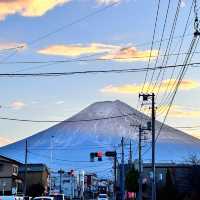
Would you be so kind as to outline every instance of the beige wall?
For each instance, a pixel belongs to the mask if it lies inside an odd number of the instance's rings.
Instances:
[[[10,192],[12,191],[12,187],[16,187],[17,184],[16,183],[14,178],[12,177],[17,177],[18,173],[18,167],[19,169],[18,165],[12,163],[8,160],[4,158],[0,157],[0,189],[1,193],[4,189],[5,193],[6,191],[10,191]]]
[[[6,162],[0,160],[0,177],[9,177],[13,175],[16,176],[18,175],[18,166],[14,164],[10,163],[6,163]],[[16,173],[12,170],[15,168],[17,169],[17,173]]]
[[[43,173],[39,172],[28,172],[27,175],[27,187],[28,187],[34,184],[41,184],[45,186],[47,186],[48,173],[46,172],[41,172]]]

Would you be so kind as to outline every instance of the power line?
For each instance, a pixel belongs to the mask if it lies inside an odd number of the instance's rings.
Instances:
[[[55,60],[43,61],[19,61],[2,63],[3,64],[45,64],[43,65],[42,65],[30,67],[23,68],[19,70],[14,71],[13,73],[16,73],[30,70],[35,69],[39,69],[44,68],[55,65],[56,64],[70,63],[79,62],[86,62],[103,61],[112,61],[123,60],[125,61],[129,59],[134,59],[147,58],[150,56],[135,56],[124,58],[116,58],[106,59],[102,58],[86,59],[85,57],[91,57],[89,56],[82,56],[84,57],[74,59]],[[167,56],[170,56],[185,55],[188,53],[184,52],[180,53],[180,51],[178,55],[178,53],[174,53]],[[195,52],[195,54],[200,54],[200,52]],[[166,56],[164,55],[159,55],[159,57]],[[157,57],[158,59],[158,56],[151,56],[153,57]],[[128,60],[127,62],[129,62]],[[154,69],[153,71],[155,71]],[[1,62],[0,64],[1,65]]]
[[[60,123],[58,122],[66,123],[70,123],[85,122],[96,121],[103,120],[114,119],[118,118],[129,117],[131,115],[138,116],[138,115],[134,113],[130,113],[130,114],[119,115],[115,116],[104,117],[98,118],[88,119],[72,120],[58,121],[60,120],[36,120],[26,119],[12,118],[4,117],[0,117],[0,120],[17,121],[20,122],[24,122],[41,123]]]
[[[86,20],[89,18],[101,13],[110,8],[120,3],[117,1],[116,1],[112,3],[106,6],[105,6],[102,8],[90,13],[91,14],[86,15],[75,20],[70,23],[63,25],[56,29],[46,34],[42,35],[43,36],[36,38],[38,39],[32,40],[32,41],[28,43],[28,45],[32,45],[44,39],[49,37],[54,34],[59,32],[74,25]]]
[[[158,138],[161,133],[161,131],[163,127],[169,113],[174,100],[176,95],[178,91],[178,89],[183,79],[183,77],[184,77],[187,70],[187,66],[188,64],[191,60],[193,56],[192,51],[194,47],[196,49],[199,39],[199,37],[194,35],[193,40],[192,40],[188,51],[189,53],[186,57],[184,61],[184,65],[179,75],[179,78],[178,78],[176,86],[173,92],[173,94],[170,102],[165,116],[161,126],[158,133],[156,137],[156,142]]]
[[[160,6],[160,0],[158,0],[158,3],[157,8],[155,21],[154,26],[153,34],[151,46],[150,50],[150,54],[148,62],[148,67],[149,69],[151,59],[152,49],[153,51],[153,46],[155,38],[156,31],[158,18]],[[147,79],[148,73],[148,69],[145,74],[144,82],[143,85],[141,93],[142,91],[143,93],[143,90],[145,86]]]
[[[163,27],[162,31],[161,38],[159,45],[158,51],[158,55],[160,54],[161,46],[162,46],[162,42],[164,35],[167,22],[169,11],[170,6],[171,2],[171,0],[168,1],[167,9],[166,13]],[[153,70],[153,71],[150,82],[149,83],[149,87],[148,85],[147,91],[149,91],[149,88],[153,80],[154,74],[155,74],[155,70]],[[157,55],[156,61],[154,65],[156,67],[157,66],[159,55],[158,57]]]
[[[136,56],[124,57],[106,58],[99,58],[87,59],[83,59],[86,57],[90,57],[88,56],[83,56],[82,58],[68,59],[58,60],[54,60],[38,61],[39,60],[33,61],[12,61],[8,62],[0,63],[0,65],[5,65],[22,64],[51,64],[58,63],[56,64],[62,63],[60,64],[65,63],[82,62],[86,62],[103,61],[109,61],[124,60],[145,58],[149,58],[149,56]],[[172,53],[167,55],[168,56],[174,56],[185,55],[188,53],[186,52],[179,52],[175,53]],[[164,54],[157,55],[152,55],[151,57],[157,58],[158,57],[163,57],[167,56],[165,54]],[[200,54],[200,51],[197,51],[193,53],[196,54]],[[89,56],[93,56],[95,55],[91,55]],[[131,61],[126,61],[129,62]]]
[[[173,91],[172,96],[170,101],[165,115],[162,123],[159,129],[158,133],[156,137],[156,141],[157,141],[160,135],[165,123],[171,108],[180,85],[188,69],[188,63],[189,65],[191,61],[198,44],[199,40],[200,33],[198,27],[198,17],[197,15],[195,20],[194,27],[194,35],[190,44],[188,51],[188,53],[185,58],[183,64],[183,66],[178,76],[177,81],[177,82]],[[143,155],[148,152],[151,148],[151,145],[143,154]],[[195,11],[195,7],[194,5],[194,9]]]
[[[193,0],[191,5],[188,17],[186,23],[183,34],[182,36],[183,36],[181,40],[181,43],[180,43],[178,52],[175,62],[176,65],[178,62],[179,57],[181,54],[180,52],[183,45],[184,39],[185,34],[186,36],[186,32],[188,27],[189,21],[191,14],[194,2],[194,0]],[[167,85],[167,87],[164,94],[163,95],[162,100],[161,98],[160,104],[165,104],[164,101],[164,99],[166,103],[167,101],[167,100],[170,96],[170,92],[166,98],[166,95],[170,86],[170,83],[173,78],[175,71],[175,69],[172,69],[172,73],[171,73],[170,77],[169,81],[170,80]],[[169,91],[173,89],[175,85],[175,82],[170,89]]]
[[[120,3],[117,1],[116,1],[112,3],[106,6],[105,6],[102,8],[90,13],[75,20],[70,23],[63,25],[54,30],[43,35],[31,41],[27,42],[28,46],[30,46],[36,43],[38,43],[38,42],[47,38],[54,34],[59,32],[74,25],[86,20],[89,18],[99,14],[112,7]],[[21,46],[20,45],[17,47],[12,49],[15,50],[15,51],[16,52],[12,53],[6,57],[6,59],[10,58],[16,55],[19,52],[16,50],[20,49]]]
[[[175,128],[182,129],[193,129],[200,128],[200,125],[195,125],[197,126],[181,126]]]
[[[0,77],[10,77],[8,78],[15,77],[13,78],[20,77],[43,77],[68,76],[74,75],[89,74],[108,73],[125,73],[140,72],[152,70],[162,69],[171,68],[181,67],[185,66],[182,64],[178,64],[180,65],[168,65],[163,67],[161,66],[149,68],[148,67],[140,68],[133,68],[121,69],[103,70],[91,70],[81,71],[63,72],[50,72],[32,73],[0,73]],[[187,65],[192,67],[192,66],[196,68],[200,67],[200,66],[194,66],[200,64],[199,62],[194,62],[196,63],[190,63]]]
[[[168,42],[167,46],[165,50],[165,56],[163,58],[161,66],[162,64],[162,66],[166,66],[168,62],[169,58],[169,56],[168,55],[171,49],[172,44],[175,31],[177,23],[177,22],[179,15],[181,4],[182,1],[180,0],[178,0],[178,2],[177,6],[176,11],[173,22],[170,34],[170,40]],[[157,93],[159,93],[162,83],[163,79],[164,81],[165,70],[162,71],[160,70],[156,78],[156,80],[153,87],[153,91],[155,89],[158,83],[159,78],[161,74],[161,72],[163,73],[161,79],[160,84],[159,84]]]

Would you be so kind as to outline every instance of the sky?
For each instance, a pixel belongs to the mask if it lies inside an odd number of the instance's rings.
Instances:
[[[167,61],[163,59],[169,40],[165,40],[160,44],[165,17],[169,1],[161,1],[154,39],[155,43],[151,46],[152,42],[158,1],[136,0],[29,0],[14,0],[10,1],[2,0],[0,6],[0,73],[29,73],[81,71],[90,70],[105,70],[149,67],[154,67],[157,61],[157,66],[166,65],[174,65],[181,40],[178,36],[182,36],[191,5],[191,0],[182,1],[172,43]],[[152,72],[148,71],[146,83],[144,85],[145,72],[114,74],[92,74],[57,77],[1,77],[0,92],[1,117],[38,120],[64,120],[71,116],[92,103],[100,101],[114,100],[118,99],[127,103],[133,107],[139,109],[138,102],[138,95],[142,88],[146,91],[154,91],[157,95],[156,99],[157,107],[157,119],[162,120],[167,108],[167,96],[169,91],[165,92],[175,84],[179,69],[175,70],[171,80],[172,68],[159,75],[159,70],[156,71],[151,82]],[[200,115],[200,81],[198,68],[189,68],[181,84],[166,122],[175,127],[198,126]],[[21,139],[34,134],[55,124],[52,123],[32,123],[1,120],[1,140],[3,144]],[[181,49],[181,53],[186,53],[192,40],[194,15],[192,12]],[[178,1],[171,2],[163,39],[169,38]],[[200,129],[181,129],[200,139]],[[25,62],[34,62],[59,61],[68,60],[74,62],[56,63],[22,63]],[[186,55],[182,54],[178,58],[177,64],[182,64]],[[191,63],[198,62],[198,54],[194,53]],[[195,52],[198,52],[198,45]]]

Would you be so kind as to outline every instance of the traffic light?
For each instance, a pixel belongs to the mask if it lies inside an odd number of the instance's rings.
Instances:
[[[107,151],[106,153],[105,151],[105,156],[110,157],[116,157],[117,154],[116,151]]]
[[[96,154],[92,152],[91,154],[90,152],[90,161],[93,162],[94,162],[95,155]]]
[[[103,153],[101,152],[97,152],[98,161],[102,161],[102,159]]]
[[[102,159],[103,153],[101,152],[93,152],[91,153],[90,154],[90,161],[93,162],[94,162],[94,158],[97,157],[98,159],[98,161],[102,161]]]
[[[67,172],[69,176],[74,176],[74,170],[71,170]]]

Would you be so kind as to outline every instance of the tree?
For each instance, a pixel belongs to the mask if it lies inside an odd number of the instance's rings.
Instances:
[[[177,192],[175,186],[173,182],[172,175],[170,169],[167,169],[166,176],[166,181],[164,187],[160,188],[159,192],[158,190],[158,195],[157,199],[160,200],[176,200]]]
[[[132,192],[138,192],[138,188],[139,188],[138,184],[139,174],[137,170],[136,171],[134,167],[128,171],[126,175],[125,182],[125,186],[127,191]]]
[[[200,165],[200,160],[199,156],[198,156],[195,154],[190,154],[188,158],[187,160],[186,158],[186,162],[193,165]]]

